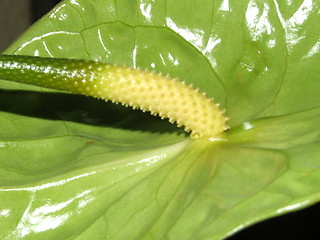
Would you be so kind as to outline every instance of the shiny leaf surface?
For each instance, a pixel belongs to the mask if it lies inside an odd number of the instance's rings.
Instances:
[[[320,90],[319,72],[320,54],[319,2],[315,0],[269,1],[190,0],[184,1],[65,0],[31,28],[4,53],[89,59],[154,70],[182,79],[206,92],[225,108],[230,119],[231,129],[225,135],[225,142],[192,141],[181,130],[166,122],[143,113],[89,98],[5,81],[0,82],[0,239],[184,239],[222,239],[244,227],[266,218],[304,207],[319,201],[320,167],[319,133],[320,101],[318,94]]]

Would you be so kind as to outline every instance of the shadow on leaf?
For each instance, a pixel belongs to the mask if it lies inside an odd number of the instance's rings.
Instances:
[[[102,126],[125,129],[135,131],[141,131],[167,133],[175,132],[182,133],[184,131],[166,121],[161,120],[160,118],[143,112],[111,103],[89,97],[65,93],[26,91],[22,91],[0,90],[0,111],[8,112],[20,115],[57,121],[61,120],[97,126]]]

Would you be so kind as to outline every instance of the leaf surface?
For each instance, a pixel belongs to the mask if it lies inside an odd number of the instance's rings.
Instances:
[[[191,0],[185,1],[64,0],[19,39],[4,53],[56,57],[90,59],[157,71],[186,81],[206,92],[225,108],[230,119],[231,130],[225,134],[225,141],[192,141],[178,128],[147,114],[89,98],[5,81],[0,81],[0,239],[136,239],[219,239],[224,238],[244,227],[266,218],[308,206],[319,201],[320,168],[319,125],[320,110],[319,51],[319,2],[314,0],[276,1],[222,1]]]

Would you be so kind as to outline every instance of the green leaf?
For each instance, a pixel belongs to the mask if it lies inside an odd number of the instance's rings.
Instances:
[[[320,165],[320,126],[319,35],[319,2],[314,0],[276,1],[230,1],[224,0],[210,1],[200,0],[151,1],[65,0],[32,27],[4,53],[89,59],[154,70],[182,79],[206,92],[225,108],[230,119],[231,130],[225,134],[225,141],[190,140],[180,129],[147,114],[89,98],[5,81],[0,81],[0,213],[1,239],[183,239],[219,239],[227,237],[242,228],[264,219],[308,206],[320,200]]]

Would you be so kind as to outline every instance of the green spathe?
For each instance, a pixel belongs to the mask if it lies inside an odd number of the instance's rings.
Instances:
[[[140,1],[79,1],[64,1],[28,31],[5,52],[9,54],[19,54],[88,59],[156,70],[183,79],[206,92],[226,109],[231,120],[231,130],[226,136],[227,142],[192,142],[181,132],[165,122],[149,116],[106,103],[29,86],[1,81],[0,146],[0,211],[1,239],[161,239],[220,239],[254,222],[318,202],[320,178],[319,125],[320,106],[319,55],[319,1],[249,1]],[[303,21],[296,18],[303,15]]]

